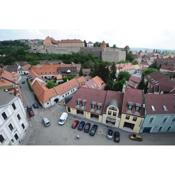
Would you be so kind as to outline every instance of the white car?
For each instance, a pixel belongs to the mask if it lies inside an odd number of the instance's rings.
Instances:
[[[42,121],[44,126],[47,127],[51,125],[51,124],[48,118],[44,117],[43,116]]]
[[[58,121],[59,126],[60,125],[64,125],[66,120],[67,120],[68,116],[68,113],[64,112],[63,112],[60,117]]]

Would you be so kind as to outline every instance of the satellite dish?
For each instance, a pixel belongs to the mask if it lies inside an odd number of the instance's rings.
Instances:
[[[67,70],[67,73],[71,73],[71,70]]]

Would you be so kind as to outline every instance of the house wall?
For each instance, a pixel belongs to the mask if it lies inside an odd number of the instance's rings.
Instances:
[[[149,127],[151,128],[150,132],[153,133],[164,132],[175,132],[175,114],[158,114],[154,115],[145,115],[145,118],[141,128],[141,131],[142,133],[145,127]],[[168,131],[168,128],[170,127],[172,128]],[[162,128],[161,129],[161,130],[158,129]],[[166,120],[165,122],[163,121]],[[151,121],[152,119],[152,123]]]
[[[48,108],[55,105],[56,104],[55,99],[58,99],[58,103],[59,102],[65,99],[66,98],[70,97],[70,96],[76,92],[78,88],[76,87],[75,87],[71,89],[65,93],[61,95],[56,95],[58,96],[53,97],[48,101],[44,103],[40,102],[40,103],[43,107],[44,108]]]
[[[19,144],[25,135],[28,127],[28,123],[26,113],[23,105],[20,99],[21,98],[15,97],[10,103],[0,108],[0,134],[2,134],[5,139],[6,140],[2,143],[0,143],[1,144],[7,145],[8,144]],[[8,118],[5,120],[3,119],[2,114],[4,112],[5,112]],[[11,131],[8,126],[9,124],[13,124],[12,125],[14,129]],[[14,103],[16,107],[15,111],[12,106],[12,103]],[[19,138],[17,141],[14,136],[16,134],[17,134]],[[18,113],[19,114],[21,118],[20,121],[17,117]],[[25,127],[23,130],[22,125],[23,123]]]
[[[83,115],[79,114],[77,114],[77,109],[75,108],[70,108],[70,112],[68,111],[68,107],[66,107],[67,112],[71,113],[71,114],[80,116],[80,117],[89,119],[90,120],[98,122],[103,123],[103,116],[101,115],[99,115],[99,119],[97,120],[93,118],[91,118],[91,113],[86,111],[85,110]]]
[[[133,118],[136,117],[128,114],[123,114],[121,116],[120,125],[119,123],[119,128],[120,128],[127,131],[132,132],[139,133],[140,132],[140,128],[142,124],[144,119],[140,117],[139,118],[138,116],[136,121],[133,121]],[[134,124],[134,126],[133,130],[129,128],[124,127],[124,123],[126,122]],[[126,116],[128,115],[131,117],[128,119],[126,119]]]

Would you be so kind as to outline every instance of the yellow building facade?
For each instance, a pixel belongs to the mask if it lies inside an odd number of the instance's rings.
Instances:
[[[128,114],[122,114],[121,117],[119,127],[120,128],[127,131],[132,132],[139,133],[140,131],[141,126],[143,122],[144,118]]]

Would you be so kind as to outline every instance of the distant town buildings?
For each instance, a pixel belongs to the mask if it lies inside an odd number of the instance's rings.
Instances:
[[[22,102],[19,97],[12,95],[6,92],[0,92],[0,135],[0,144],[4,145],[19,144],[25,135],[26,134],[26,130],[28,127],[28,122],[26,117],[26,113],[23,105]]]
[[[150,74],[145,77],[145,80],[148,84],[148,93],[162,94],[167,93],[174,93],[175,91],[175,81],[171,80],[166,76],[159,72],[155,72]]]

